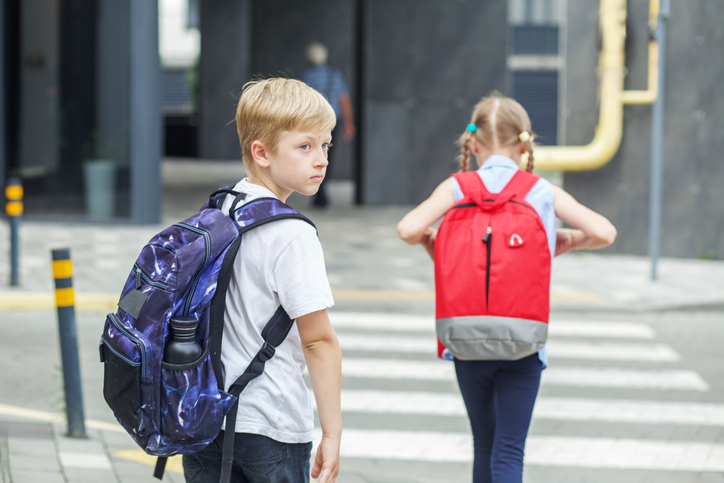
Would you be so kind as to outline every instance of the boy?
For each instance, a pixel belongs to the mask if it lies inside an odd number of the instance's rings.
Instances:
[[[323,483],[337,482],[341,431],[340,396],[341,372],[341,351],[326,311],[333,303],[321,246],[314,228],[303,220],[289,219],[266,224],[244,234],[227,293],[221,357],[226,389],[240,376],[262,343],[261,330],[280,304],[296,323],[265,368],[264,373],[249,384],[240,395],[236,429],[232,481],[255,483],[297,483],[309,481],[314,422],[312,401],[302,376],[306,363],[317,405],[322,434],[311,475]],[[233,188],[248,195],[242,203],[261,197],[274,197],[284,202],[293,191],[309,196],[316,194],[325,175],[332,130],[336,121],[334,111],[321,94],[296,79],[272,78],[246,83],[237,107],[236,122],[247,176]],[[182,458],[186,482],[219,482],[223,433],[203,451]],[[230,209],[233,197],[227,196],[222,210]]]

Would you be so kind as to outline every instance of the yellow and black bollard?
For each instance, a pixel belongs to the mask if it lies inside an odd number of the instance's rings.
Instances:
[[[20,178],[9,178],[5,189],[6,201],[6,213],[9,219],[10,223],[10,286],[19,286],[19,231],[20,219],[23,213],[23,188]]]
[[[74,302],[74,291],[72,282],[73,270],[69,248],[52,250],[52,266],[55,285],[55,294],[58,318],[61,355],[65,393],[68,435],[74,437],[86,437],[81,381]]]

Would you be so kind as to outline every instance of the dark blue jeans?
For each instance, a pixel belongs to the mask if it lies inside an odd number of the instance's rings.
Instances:
[[[302,483],[310,481],[310,459],[312,446],[312,442],[297,444],[282,443],[261,435],[242,433],[236,433],[234,443],[234,455],[231,481],[235,483]],[[184,477],[187,483],[218,483],[220,478],[224,430],[212,443],[203,450],[197,453],[183,456]]]
[[[516,361],[470,361],[454,360],[458,383],[469,415],[474,442],[473,483],[522,483],[524,447],[540,382],[542,366],[537,353]]]

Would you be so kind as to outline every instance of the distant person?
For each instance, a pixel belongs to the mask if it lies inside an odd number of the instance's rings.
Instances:
[[[545,347],[549,309],[550,266],[553,257],[577,249],[597,249],[611,244],[616,236],[616,229],[607,219],[582,205],[562,189],[533,174],[533,136],[528,114],[516,100],[493,93],[475,106],[470,123],[461,136],[460,172],[442,182],[427,199],[405,216],[398,224],[398,233],[406,243],[423,245],[434,259],[436,292],[436,329],[440,340],[438,356],[454,360],[457,378],[469,418],[474,440],[473,483],[522,483],[524,448],[543,369],[547,362]],[[523,153],[528,153],[527,172],[518,169]],[[556,230],[556,217],[574,228]],[[471,153],[475,158],[479,169],[469,172]],[[431,226],[444,216],[439,231]]]
[[[324,45],[318,42],[309,44],[306,50],[306,60],[310,67],[302,73],[302,78],[304,82],[324,95],[332,106],[338,121],[342,119],[343,138],[348,141],[352,140],[356,133],[353,117],[352,104],[344,78],[341,72],[327,64],[328,50]],[[329,200],[323,183],[313,200],[313,205],[319,207],[328,206]],[[329,159],[326,176],[329,180],[332,166],[332,154],[335,150],[330,150]],[[340,122],[333,133],[333,140],[338,138]]]
[[[314,405],[303,376],[306,368],[311,382],[322,432],[311,475],[324,483],[337,483],[341,430],[340,390],[341,378],[341,350],[326,310],[334,304],[326,273],[322,247],[314,227],[300,219],[285,219],[266,224],[244,234],[233,268],[227,293],[221,354],[224,371],[224,387],[226,391],[244,371],[263,342],[261,330],[281,306],[295,322],[287,337],[276,349],[275,356],[267,362],[263,374],[249,383],[239,397],[231,481],[250,483],[309,483],[311,450],[314,437]],[[323,181],[332,130],[336,122],[335,114],[324,96],[297,79],[271,78],[246,84],[237,105],[236,122],[247,177],[238,182],[233,189],[247,195],[242,199],[227,196],[222,208],[226,213],[233,203],[247,203],[251,200],[274,197],[284,202],[293,191],[308,196],[314,195]],[[221,475],[223,433],[203,451],[182,457],[186,482],[218,483]]]

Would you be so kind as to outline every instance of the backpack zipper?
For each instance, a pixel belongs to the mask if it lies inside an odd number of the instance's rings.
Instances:
[[[152,280],[148,274],[142,269],[138,263],[134,263],[134,272],[135,270],[138,282],[139,278],[140,273],[140,279],[143,279],[144,282],[149,285],[160,289],[168,291],[168,284]],[[137,281],[136,288],[138,288],[138,283]]]
[[[124,335],[129,339],[135,343],[139,349],[139,352],[141,356],[141,362],[140,362],[142,374],[144,377],[146,374],[146,356],[145,347],[141,340],[130,333],[123,325],[115,314],[111,313],[109,316],[113,325]],[[119,355],[117,351],[114,350],[113,352]],[[106,340],[106,345],[110,347],[110,346]]]
[[[205,255],[203,264],[197,273],[195,277],[185,301],[183,313],[184,316],[188,316],[193,298],[201,277],[211,258],[211,241],[210,234],[205,230],[183,223],[176,223],[174,226],[188,230],[204,237]]]
[[[489,303],[490,272],[491,250],[491,244],[492,230],[491,226],[488,226],[485,234],[482,241],[486,246],[486,309],[488,309]]]

